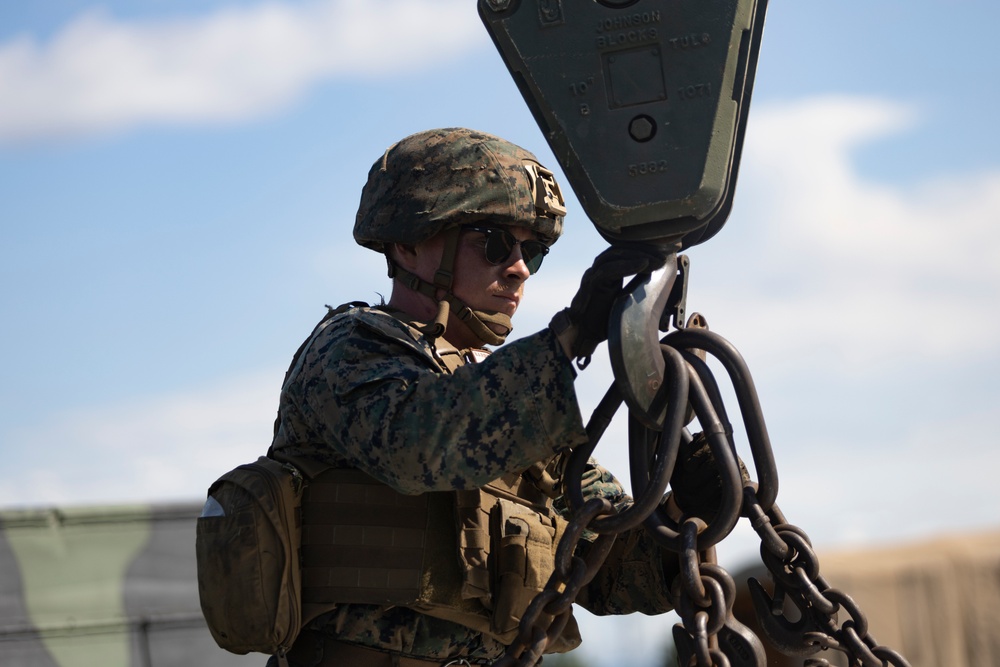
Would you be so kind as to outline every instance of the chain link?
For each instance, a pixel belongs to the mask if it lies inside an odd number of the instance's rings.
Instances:
[[[576,595],[593,579],[612,548],[616,534],[643,524],[663,548],[677,555],[679,571],[670,588],[671,600],[682,622],[673,629],[679,667],[766,667],[766,656],[757,636],[732,616],[737,588],[730,575],[715,562],[715,545],[730,534],[739,518],[746,518],[760,539],[761,560],[775,582],[771,594],[754,578],[747,583],[763,636],[780,652],[805,658],[806,667],[830,667],[829,661],[814,655],[830,649],[846,654],[852,667],[910,667],[898,652],[878,644],[868,629],[868,620],[850,596],[828,585],[821,575],[818,558],[805,531],[788,523],[775,502],[778,488],[777,471],[753,382],[743,359],[728,341],[704,329],[684,329],[665,336],[661,343],[669,372],[662,387],[668,408],[660,434],[629,419],[630,471],[636,502],[620,515],[605,498],[584,501],[581,480],[584,466],[623,398],[614,385],[602,400],[587,427],[589,443],[572,452],[561,485],[573,515],[557,549],[555,571],[523,615],[517,636],[496,667],[533,667],[567,624]],[[673,472],[681,442],[692,442],[683,425],[690,406],[698,420],[711,453],[720,491],[712,507],[687,507],[688,514],[678,514],[678,505],[670,501],[673,490],[663,496],[667,480]],[[702,355],[691,351],[705,351],[720,361],[732,380],[747,434],[757,480],[750,479],[739,459],[717,385]],[[587,529],[599,534],[583,558],[576,554]],[[798,610],[794,622],[785,613],[788,603]],[[848,618],[838,625],[840,611]]]
[[[613,514],[614,508],[606,498],[594,498],[587,501],[578,513],[572,517],[557,547],[555,569],[543,590],[531,601],[520,622],[518,635],[503,656],[494,663],[495,667],[531,667],[537,663],[549,644],[558,638],[571,617],[573,604],[579,593],[594,577],[613,546],[616,537],[615,533],[598,536],[585,557],[574,555],[588,525],[599,517]]]

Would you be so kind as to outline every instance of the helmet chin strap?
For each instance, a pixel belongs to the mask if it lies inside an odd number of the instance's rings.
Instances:
[[[449,315],[453,312],[484,345],[501,345],[512,330],[512,322],[510,316],[498,311],[473,310],[451,292],[453,281],[453,272],[460,230],[457,226],[445,231],[445,240],[441,263],[435,275],[433,284],[404,269],[387,257],[390,277],[399,279],[405,286],[438,302],[438,312],[433,322],[421,328],[422,333],[430,339],[442,337],[446,331]],[[489,325],[494,325],[503,330],[501,334],[496,333]],[[438,290],[444,290],[444,296],[438,301],[437,294]]]
[[[492,311],[473,310],[449,293],[443,303],[449,303],[460,307],[456,312],[457,316],[470,330],[478,338],[485,344],[492,345],[501,345],[512,330],[511,317],[502,312]],[[495,325],[504,332],[498,335],[489,325]]]

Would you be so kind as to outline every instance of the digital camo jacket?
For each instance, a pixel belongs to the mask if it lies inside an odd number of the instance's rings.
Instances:
[[[290,373],[280,397],[278,426],[273,444],[275,453],[309,457],[337,467],[356,468],[405,494],[478,488],[508,472],[518,472],[565,449],[587,442],[573,385],[575,371],[548,329],[505,345],[484,360],[449,371],[417,329],[376,308],[357,307],[335,316],[319,326]],[[338,639],[415,657],[493,660],[503,653],[503,645],[473,630],[402,607],[345,604],[316,620],[311,627]],[[619,536],[610,557],[577,602],[595,614],[658,613],[669,610],[669,582],[664,574],[660,550],[641,528]],[[632,502],[612,475],[592,461],[584,483],[585,494],[605,496],[619,507]]]

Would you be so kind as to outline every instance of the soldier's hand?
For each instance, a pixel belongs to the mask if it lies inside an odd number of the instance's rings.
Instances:
[[[704,433],[697,433],[691,442],[681,444],[674,470],[670,481],[675,503],[685,515],[697,516],[709,523],[714,520],[722,504],[723,479],[719,471],[717,462]],[[744,483],[750,480],[749,472],[742,460],[737,457],[740,475]]]
[[[585,366],[597,346],[608,338],[608,329],[611,310],[622,290],[624,277],[651,272],[663,266],[669,254],[666,250],[652,246],[613,246],[598,255],[593,264],[583,275],[580,287],[568,308],[556,314],[550,326],[555,330],[570,357],[581,360],[581,367]]]

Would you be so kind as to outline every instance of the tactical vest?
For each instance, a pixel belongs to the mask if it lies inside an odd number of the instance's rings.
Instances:
[[[522,614],[536,594],[543,589],[554,568],[555,550],[567,524],[553,509],[551,501],[527,475],[509,474],[477,490],[403,495],[357,470],[330,469],[311,481],[304,492],[302,506],[302,593],[304,618],[313,618],[338,602],[405,606],[428,615],[465,625],[508,645],[515,639]],[[581,643],[575,623],[572,619],[550,652],[565,652]]]
[[[472,628],[508,646],[516,638],[521,617],[536,594],[543,589],[554,569],[556,548],[567,524],[552,507],[551,480],[543,461],[521,474],[509,473],[479,489],[404,495],[358,470],[328,469],[312,478],[303,493],[301,550],[303,618],[311,619],[341,603],[397,605]],[[483,350],[458,350],[440,338],[429,352],[442,372],[450,373],[470,361],[478,361],[489,353]],[[558,640],[550,642],[547,652],[566,652],[582,642],[574,619],[570,619]],[[398,331],[379,329],[396,340]]]

